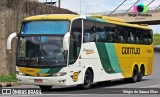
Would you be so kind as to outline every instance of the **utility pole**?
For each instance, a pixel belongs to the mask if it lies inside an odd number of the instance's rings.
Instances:
[[[80,1],[80,15],[81,13],[81,0]]]
[[[58,0],[58,4],[59,4],[58,6],[60,9],[61,5],[61,0]]]

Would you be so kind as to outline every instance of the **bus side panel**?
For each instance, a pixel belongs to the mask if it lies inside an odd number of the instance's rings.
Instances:
[[[83,44],[81,49],[83,49],[82,53],[81,51],[81,56],[83,60],[83,64],[84,64],[83,66],[87,68],[87,67],[91,67],[93,69],[94,77],[94,82],[98,82],[101,81],[117,79],[124,78],[122,74],[120,73],[122,72],[121,68],[117,67],[119,66],[119,64],[118,60],[116,56],[117,56],[115,51],[113,43],[110,44],[106,43],[95,43],[89,42],[91,43],[85,43]],[[83,72],[85,73],[86,69],[85,68]],[[113,53],[114,51],[114,55]]]
[[[100,62],[102,67],[103,67],[103,71],[102,72],[103,78],[104,80],[108,80],[119,79],[124,78],[122,74],[121,75],[122,71],[122,70],[119,64],[119,63],[115,49],[114,44],[112,43],[107,43],[97,42],[96,44],[97,50],[99,54],[99,62],[100,60],[99,64]]]
[[[121,67],[123,71],[123,76],[126,78],[132,77],[133,69],[135,65],[138,65],[139,70],[141,68],[139,67],[143,64],[145,68],[145,75],[151,74],[151,73],[153,66],[152,67],[153,63],[153,46],[151,45],[146,45],[130,44],[120,44],[116,43],[114,44],[117,54],[120,64]]]
[[[94,42],[88,42],[90,43],[86,43],[82,44],[81,50],[80,54],[83,61],[83,66],[82,70],[84,75],[85,73],[87,68],[90,67],[93,69],[94,80],[92,81],[96,82],[104,80],[103,79],[102,74],[102,70],[103,68],[100,61],[99,60],[99,56],[96,46]]]

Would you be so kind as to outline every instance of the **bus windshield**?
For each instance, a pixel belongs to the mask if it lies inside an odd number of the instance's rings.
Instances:
[[[64,66],[66,66],[67,62],[66,61],[67,59],[63,49],[63,38],[65,33],[67,33],[69,26],[69,22],[65,21],[37,21],[33,22],[28,22],[23,26],[22,31],[19,37],[18,51],[17,60],[17,65],[26,66],[37,67],[41,66],[41,67],[45,66],[45,67]]]

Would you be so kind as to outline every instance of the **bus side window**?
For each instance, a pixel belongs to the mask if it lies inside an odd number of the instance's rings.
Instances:
[[[135,43],[139,44],[143,44],[144,41],[142,36],[143,30],[141,29],[135,29],[134,35],[135,37]]]
[[[106,40],[107,42],[111,42],[111,40],[110,29],[107,27],[105,27],[106,36]]]
[[[120,26],[119,25],[117,34],[118,38],[118,42],[122,43],[126,43],[126,34],[125,27]]]
[[[83,37],[84,35],[83,40],[84,43],[89,42],[96,42],[96,23],[92,21],[86,20],[84,20],[84,33]]]
[[[143,35],[144,37],[144,44],[147,44],[148,45],[152,43],[152,32],[148,30],[145,30]]]
[[[135,43],[135,37],[133,33],[134,33],[134,28],[128,28],[130,27],[126,28],[127,30],[128,40],[127,38],[127,43]]]
[[[105,25],[106,39],[107,42],[113,42],[111,43],[117,42],[117,27],[115,25],[107,24],[109,25]]]
[[[96,35],[96,41],[99,42],[106,42],[106,33],[104,27],[104,25],[102,24],[98,24],[97,22]]]
[[[90,37],[91,35],[90,39],[90,42],[96,42],[96,26],[92,26],[91,28]]]
[[[115,28],[111,28],[110,32],[111,38],[111,40],[113,43],[117,42],[117,29]]]
[[[89,42],[90,40],[90,34],[87,30],[85,34],[84,32],[84,42]],[[87,34],[87,32],[88,32],[88,33]]]

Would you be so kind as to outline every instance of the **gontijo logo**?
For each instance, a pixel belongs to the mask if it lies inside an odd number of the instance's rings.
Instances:
[[[94,49],[88,49],[84,48],[83,51],[84,52],[88,55],[89,54],[94,54],[94,52],[95,54]]]
[[[147,6],[146,6],[143,4],[138,4],[134,6],[134,12],[137,13],[146,13],[147,11]]]

